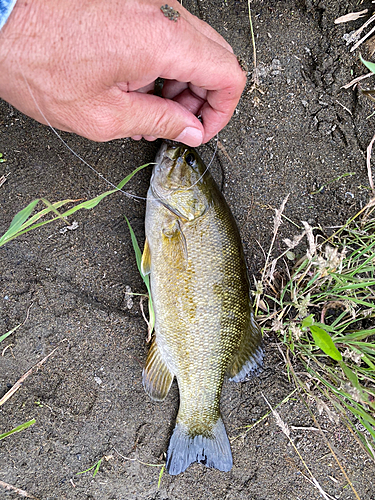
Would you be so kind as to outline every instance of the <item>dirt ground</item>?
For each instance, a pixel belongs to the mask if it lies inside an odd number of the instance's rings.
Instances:
[[[234,467],[227,474],[195,464],[174,478],[165,473],[158,488],[159,468],[147,464],[162,465],[178,406],[178,391],[175,383],[165,403],[153,403],[142,389],[141,372],[147,353],[146,330],[137,296],[130,300],[125,291],[145,292],[138,272],[124,215],[129,218],[140,242],[144,240],[145,203],[115,193],[91,211],[80,211],[70,220],[79,222],[76,230],[61,232],[65,224],[53,223],[23,236],[0,248],[0,335],[28,320],[2,344],[0,363],[0,397],[30,368],[57,347],[56,351],[0,409],[0,432],[5,432],[35,417],[35,425],[0,442],[0,479],[43,500],[193,500],[204,498],[227,500],[310,500],[322,498],[301,461],[271,416],[246,433],[245,426],[257,422],[268,410],[263,394],[274,407],[293,391],[274,338],[266,338],[265,370],[259,377],[245,384],[224,383],[221,408],[232,445]],[[343,85],[366,71],[346,45],[342,37],[364,21],[335,26],[334,19],[349,12],[375,6],[369,2],[326,0],[253,0],[252,9],[260,76],[260,89],[251,91],[251,78],[233,119],[219,137],[231,161],[219,148],[212,167],[222,181],[223,191],[239,224],[251,276],[260,271],[272,236],[274,208],[290,193],[285,215],[297,223],[303,220],[326,227],[340,225],[369,199],[365,150],[375,130],[373,104],[357,90],[342,90]],[[0,105],[0,150],[7,162],[0,163],[0,176],[9,174],[0,191],[0,234],[4,233],[16,213],[34,199],[44,197],[51,201],[94,197],[110,188],[101,178],[80,162],[47,127],[35,123],[2,101]],[[278,409],[283,419],[292,428],[292,438],[311,473],[331,498],[347,500],[356,498],[340,468],[301,402],[294,395]],[[153,160],[158,144],[121,140],[101,145],[67,134],[61,134],[70,147],[108,179],[116,184],[137,166]],[[218,30],[232,45],[236,53],[252,68],[253,56],[246,0],[184,0],[185,7]],[[337,426],[316,411],[317,417],[361,500],[375,500],[375,466],[344,427]],[[152,168],[141,171],[128,186],[128,192],[145,197]],[[299,232],[293,225],[284,221],[275,249],[283,248],[282,238]],[[199,148],[204,160],[211,160],[215,143]],[[92,471],[77,476],[104,457],[95,479]],[[0,498],[20,498],[19,494],[0,489]]]

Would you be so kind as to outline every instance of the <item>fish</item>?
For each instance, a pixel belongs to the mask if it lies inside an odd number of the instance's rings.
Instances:
[[[195,150],[182,144],[164,141],[157,155],[147,195],[145,226],[146,239],[141,262],[142,274],[150,276],[151,295],[155,316],[154,333],[142,376],[144,390],[154,401],[164,401],[173,381],[177,379],[180,401],[176,422],[167,450],[166,467],[170,475],[180,474],[194,461],[225,472],[232,468],[233,460],[229,441],[220,411],[220,398],[224,378],[237,382],[246,381],[261,370],[263,358],[262,333],[254,318],[249,281],[241,240],[235,220],[225,199],[209,171]]]

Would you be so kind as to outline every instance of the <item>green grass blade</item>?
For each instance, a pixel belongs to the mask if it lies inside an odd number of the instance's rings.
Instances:
[[[123,188],[126,183],[138,172],[149,165],[149,162],[136,168],[117,185],[116,189],[111,190],[101,194],[90,200],[83,202],[60,214],[57,209],[67,203],[77,201],[79,200],[68,200],[52,203],[45,199],[40,199],[34,200],[26,207],[15,215],[8,230],[6,232],[0,239],[0,246],[25,233],[32,230],[59,219],[62,219],[69,216],[82,209],[86,209],[89,210],[95,207],[106,197],[114,193]],[[43,201],[48,207],[39,212],[29,219],[32,212],[39,201]],[[55,213],[56,217],[46,221],[36,224],[34,222],[50,212]]]
[[[33,417],[33,419],[18,426],[10,431],[6,432],[7,433],[0,434],[0,440],[1,440],[13,434],[21,431],[29,427],[34,424],[35,424],[36,421]]]
[[[142,262],[142,254],[134,232],[127,217],[125,216],[126,221],[129,229],[133,246],[134,251],[136,258],[137,267],[140,274],[146,286],[148,293],[149,325],[149,334],[150,336],[155,324],[155,315],[151,297],[151,292],[149,275],[144,275],[142,271],[141,260]]]
[[[160,489],[161,482],[162,478],[165,468],[164,464],[161,468],[159,475],[158,482],[158,489]]]
[[[0,343],[13,333],[22,325],[20,324],[16,326],[12,329],[4,334],[0,336]]]
[[[93,474],[93,478],[95,478],[95,477],[98,472],[102,462],[103,458],[103,456],[97,463]]]
[[[149,166],[149,165],[153,165],[155,163],[148,163],[138,167],[134,170],[117,185],[117,189],[115,191],[119,189],[123,189],[121,188],[130,181],[133,176],[141,170]]]
[[[125,219],[127,223],[130,232],[131,238],[132,243],[136,259],[137,267],[140,274],[148,290],[149,290],[149,276],[142,273],[141,263],[142,259],[142,253],[140,249],[139,245],[134,232],[127,217],[125,215]]]
[[[363,64],[373,73],[375,74],[375,64],[371,62],[364,60],[360,54],[360,59]]]
[[[16,214],[13,219],[8,229],[0,239],[0,246],[10,240],[19,230],[23,224],[29,217],[37,204],[41,200],[37,199],[32,201],[29,205]]]

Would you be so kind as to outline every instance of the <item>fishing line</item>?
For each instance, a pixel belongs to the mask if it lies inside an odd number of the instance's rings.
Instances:
[[[23,71],[18,62],[19,69],[25,82],[26,86],[35,105],[49,127],[57,137],[71,153],[85,165],[94,172],[97,176],[103,180],[109,185],[118,191],[130,198],[147,201],[147,198],[135,195],[125,191],[119,188],[100,173],[91,165],[75,151],[74,151],[51,124],[45,115],[37,102]],[[187,191],[191,189],[199,183],[209,169],[213,162],[217,152],[219,136],[216,133],[216,142],[214,152],[212,157],[209,163],[203,173],[196,182],[187,188],[181,191]],[[154,198],[154,200],[158,200],[162,201],[167,199],[167,197],[162,197],[160,198]],[[155,165],[155,162],[150,162],[149,165]]]
[[[117,186],[107,179],[92,166],[83,158],[77,153],[68,145],[57,131],[50,123],[44,114],[34,96],[30,86],[26,78],[22,69],[18,63],[19,68],[28,90],[32,98],[35,105],[49,127],[60,140],[69,151],[84,164],[92,170],[98,177],[102,179],[106,182],[112,187],[118,191],[124,194],[130,198],[133,198],[143,200],[147,200],[147,198],[131,194],[118,188]],[[156,163],[150,162],[149,164],[152,165]]]
[[[188,188],[183,191],[185,191],[189,190],[195,186],[203,177],[209,169],[209,168],[212,164],[214,159],[215,158],[218,146],[218,141],[219,137],[217,132],[216,137],[216,143],[214,153],[208,165],[199,179],[193,184]]]

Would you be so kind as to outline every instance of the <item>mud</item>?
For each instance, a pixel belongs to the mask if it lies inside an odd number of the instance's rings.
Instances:
[[[5,432],[35,417],[35,425],[0,442],[0,479],[43,500],[193,500],[204,498],[227,500],[310,500],[322,498],[302,462],[272,417],[265,418],[247,432],[246,426],[254,424],[269,411],[264,396],[274,407],[293,391],[275,339],[266,338],[265,372],[246,384],[225,383],[222,398],[222,411],[232,446],[235,467],[227,474],[195,464],[176,478],[164,473],[158,486],[159,474],[178,407],[178,391],[175,383],[165,403],[153,403],[142,389],[141,374],[147,351],[146,329],[137,295],[130,298],[125,291],[144,293],[124,216],[128,217],[140,242],[144,239],[145,202],[119,194],[109,196],[92,211],[82,210],[69,219],[79,222],[77,229],[60,232],[64,223],[52,223],[22,236],[0,249],[0,335],[26,321],[22,326],[2,343],[0,363],[0,396],[53,349],[58,348],[38,371],[29,376],[17,393],[0,408],[0,432]],[[259,272],[272,237],[273,211],[290,192],[285,214],[298,225],[301,220],[327,228],[341,224],[368,200],[369,192],[364,152],[375,130],[372,103],[356,89],[342,90],[343,85],[366,71],[346,46],[342,35],[361,25],[361,20],[343,26],[332,23],[338,16],[373,5],[369,2],[339,2],[332,0],[288,0],[276,2],[255,0],[251,3],[259,71],[259,88],[252,89],[251,78],[233,119],[219,137],[226,154],[219,147],[212,168],[237,219],[251,276]],[[9,174],[6,183],[0,187],[0,234],[4,234],[14,215],[33,199],[43,197],[49,200],[90,199],[110,188],[102,179],[80,162],[48,128],[32,121],[2,101],[0,108],[0,150],[7,162],[0,163],[0,176]],[[294,443],[313,476],[331,497],[344,500],[356,498],[334,457],[296,394],[279,408],[280,416],[290,426]],[[64,133],[62,137],[69,146],[106,178],[116,184],[137,166],[153,160],[158,144],[126,140],[98,144]],[[233,45],[236,54],[252,68],[253,54],[246,1],[188,1],[183,5],[218,30]],[[345,427],[333,423],[316,409],[315,414],[361,500],[375,500],[375,468]],[[145,197],[151,172],[150,167],[138,173],[127,187],[129,193]],[[285,219],[275,249],[283,248],[282,239],[299,231]],[[212,158],[215,141],[199,149],[206,162]],[[91,471],[77,475],[102,459],[97,476]],[[20,498],[19,494],[0,489],[0,498]]]

